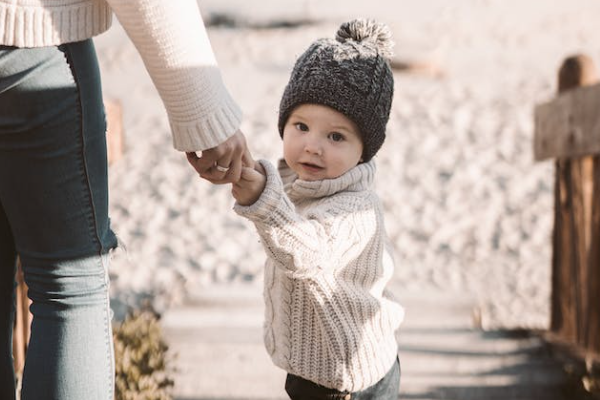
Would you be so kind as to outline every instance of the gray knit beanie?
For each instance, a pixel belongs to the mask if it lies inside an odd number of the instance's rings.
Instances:
[[[369,161],[381,147],[385,138],[385,130],[391,107],[394,83],[389,61],[391,57],[393,44],[389,27],[371,20],[357,19],[345,23],[340,26],[335,39],[321,39],[316,41],[300,56],[294,67],[280,103],[278,127],[281,136],[287,120],[294,108],[305,103],[326,105],[340,112],[355,122],[360,130],[364,148],[362,157],[364,162]]]

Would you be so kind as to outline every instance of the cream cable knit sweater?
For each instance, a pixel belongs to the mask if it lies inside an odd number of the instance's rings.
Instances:
[[[250,206],[234,205],[235,212],[253,221],[259,234],[268,257],[265,267],[264,297],[266,305],[264,332],[265,345],[274,363],[289,372],[327,387],[354,392],[373,385],[385,375],[394,363],[397,355],[397,344],[394,333],[403,319],[404,311],[384,288],[393,274],[393,261],[387,248],[381,205],[372,187],[375,170],[374,161],[359,165],[336,179],[309,182],[301,180],[280,160],[280,175],[273,165],[265,161],[260,161],[267,172],[267,184],[259,200]]]
[[[182,151],[197,151],[217,146],[238,130],[241,120],[241,111],[224,86],[208,37],[195,0],[0,0],[0,45],[23,47],[38,47],[55,45],[88,39],[109,29],[113,10],[138,50],[167,110],[172,131],[174,147]]]

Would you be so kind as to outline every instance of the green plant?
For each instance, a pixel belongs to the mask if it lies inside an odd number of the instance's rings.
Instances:
[[[162,336],[159,321],[155,314],[149,311],[138,311],[131,314],[121,323],[115,326],[113,330],[115,357],[116,390],[115,395],[115,400],[172,400],[171,392],[174,382],[169,375],[175,371],[170,366],[167,354],[168,347]]]

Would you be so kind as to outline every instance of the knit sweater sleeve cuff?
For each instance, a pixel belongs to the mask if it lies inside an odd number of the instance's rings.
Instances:
[[[201,113],[201,118],[190,121],[180,121],[175,114],[168,111],[169,121],[173,136],[173,145],[175,149],[182,151],[199,151],[212,148],[222,143],[235,133],[240,127],[242,119],[242,111],[227,90],[218,71],[213,71],[213,80],[209,86],[213,86],[212,90],[198,95],[210,98],[204,98],[204,104],[208,104],[211,109]]]
[[[280,206],[283,195],[283,184],[276,168],[269,161],[263,160],[258,160],[264,168],[267,174],[267,178],[265,187],[259,199],[254,203],[248,206],[243,206],[236,202],[234,206],[234,211],[239,215],[249,219],[254,222],[265,222],[269,220],[276,209]]]

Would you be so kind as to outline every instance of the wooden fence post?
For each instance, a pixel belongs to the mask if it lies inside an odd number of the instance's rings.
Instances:
[[[552,102],[536,107],[535,155],[537,160],[552,157],[556,159],[555,200],[555,219],[553,235],[551,321],[551,332],[560,342],[573,345],[586,355],[600,356],[600,119],[598,112],[600,105],[600,85],[595,85],[600,80],[592,60],[584,54],[566,58],[561,67],[558,76],[558,98]],[[588,89],[574,89],[594,85]]]
[[[591,248],[589,262],[588,280],[589,284],[588,299],[589,310],[588,321],[589,321],[587,334],[585,341],[587,347],[593,349],[596,353],[600,353],[600,160],[597,155],[594,159],[593,183],[594,189],[591,222],[593,226],[591,240]]]
[[[590,303],[589,276],[591,272],[592,250],[598,246],[592,246],[592,205],[594,197],[594,176],[595,164],[598,164],[598,156],[584,156],[573,158],[560,159],[556,160],[557,184],[555,190],[555,203],[556,207],[553,252],[558,254],[553,257],[553,288],[552,317],[552,329],[566,340],[587,347],[587,341],[589,323],[587,314],[594,306]],[[565,59],[559,71],[558,78],[558,90],[559,94],[578,87],[591,85],[598,82],[597,72],[591,59],[583,54]]]

